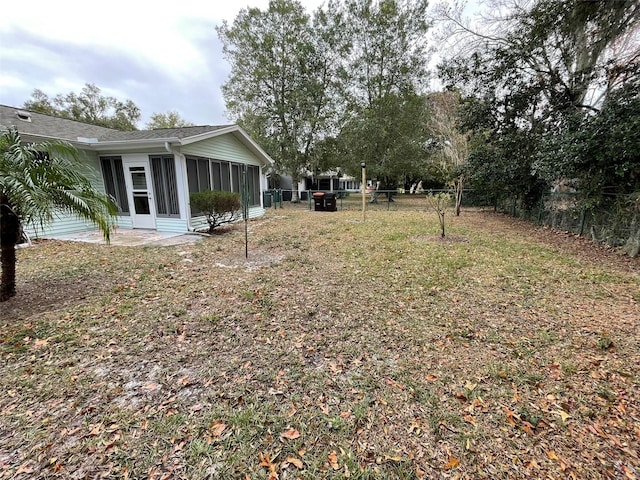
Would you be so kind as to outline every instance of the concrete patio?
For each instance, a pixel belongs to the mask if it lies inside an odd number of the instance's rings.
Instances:
[[[154,230],[132,229],[119,229],[111,233],[110,245],[117,246],[170,246],[196,243],[206,237],[195,233],[177,233],[159,232]],[[49,238],[58,240],[106,244],[102,233],[98,230],[92,231],[62,235],[57,235]]]

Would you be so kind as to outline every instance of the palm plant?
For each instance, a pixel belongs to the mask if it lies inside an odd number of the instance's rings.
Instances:
[[[49,141],[24,145],[19,134],[14,128],[0,133],[0,260],[2,271],[0,282],[0,302],[7,300],[15,295],[16,255],[15,247],[19,240],[22,226],[31,223],[43,227],[59,213],[69,213],[95,223],[108,242],[117,208],[112,198],[96,189],[82,172],[83,168],[78,156],[78,151],[69,143],[58,141]]]

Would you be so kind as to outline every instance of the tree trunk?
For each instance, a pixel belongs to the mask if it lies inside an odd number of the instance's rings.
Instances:
[[[0,289],[0,303],[16,295],[15,283],[16,273],[16,246],[20,229],[20,222],[14,211],[9,205],[8,198],[5,196],[0,197],[0,262],[1,266]]]
[[[299,191],[299,187],[300,179],[296,174],[296,176],[292,176],[292,193],[291,202],[294,203],[300,203]]]

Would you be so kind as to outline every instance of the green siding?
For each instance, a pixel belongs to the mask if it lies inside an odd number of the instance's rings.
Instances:
[[[251,165],[262,166],[261,161],[232,134],[227,134],[198,142],[179,148],[181,154],[239,163],[246,163]],[[42,227],[30,225],[26,226],[27,233],[33,238],[51,237],[93,230],[97,227],[93,224],[73,216],[62,213],[55,217],[53,222]],[[99,156],[108,154],[121,156],[126,167],[126,159],[131,156],[131,152],[103,151],[98,153],[89,151],[81,151],[81,157],[88,168],[84,173],[98,190],[104,192],[104,184],[100,167]],[[158,231],[182,233],[189,231],[189,220],[185,218],[170,218],[156,217],[156,227]],[[186,186],[186,182],[183,177],[184,161],[180,156],[176,156],[177,172],[177,179],[180,193]],[[124,215],[116,218],[118,227],[126,229],[132,228],[132,217]],[[208,228],[204,217],[191,219],[191,229],[201,230]],[[264,215],[265,211],[262,207],[250,207],[249,218],[257,218]],[[165,150],[146,150],[138,152],[146,157],[140,161],[146,160],[149,154],[156,153],[166,154]],[[181,215],[186,218],[186,212],[182,212],[183,207],[188,206],[188,197],[180,200]]]
[[[181,154],[204,157],[212,159],[256,165],[261,165],[260,161],[238,140],[231,134],[226,134],[206,140],[188,145],[181,148]]]
[[[80,232],[93,230],[97,227],[90,222],[79,218],[75,216],[61,212],[54,216],[53,222],[44,225],[44,226],[29,224],[24,227],[29,236],[33,238],[39,238]],[[91,182],[95,188],[104,193],[104,185],[102,179],[98,157],[94,152],[80,150],[80,158],[86,166],[86,169],[82,172]],[[123,228],[127,223],[127,219],[130,227],[130,220],[123,216]],[[118,223],[120,227],[120,221]]]
[[[170,218],[156,217],[156,230],[161,232],[184,233],[188,231],[188,227],[187,220],[183,219],[175,218]]]

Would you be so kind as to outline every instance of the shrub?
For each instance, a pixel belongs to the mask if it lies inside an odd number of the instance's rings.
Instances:
[[[209,233],[213,233],[214,229],[224,224],[234,222],[240,217],[241,207],[241,199],[240,194],[234,192],[205,190],[205,191],[190,193],[190,199],[192,212],[201,212],[206,216],[209,227]]]

